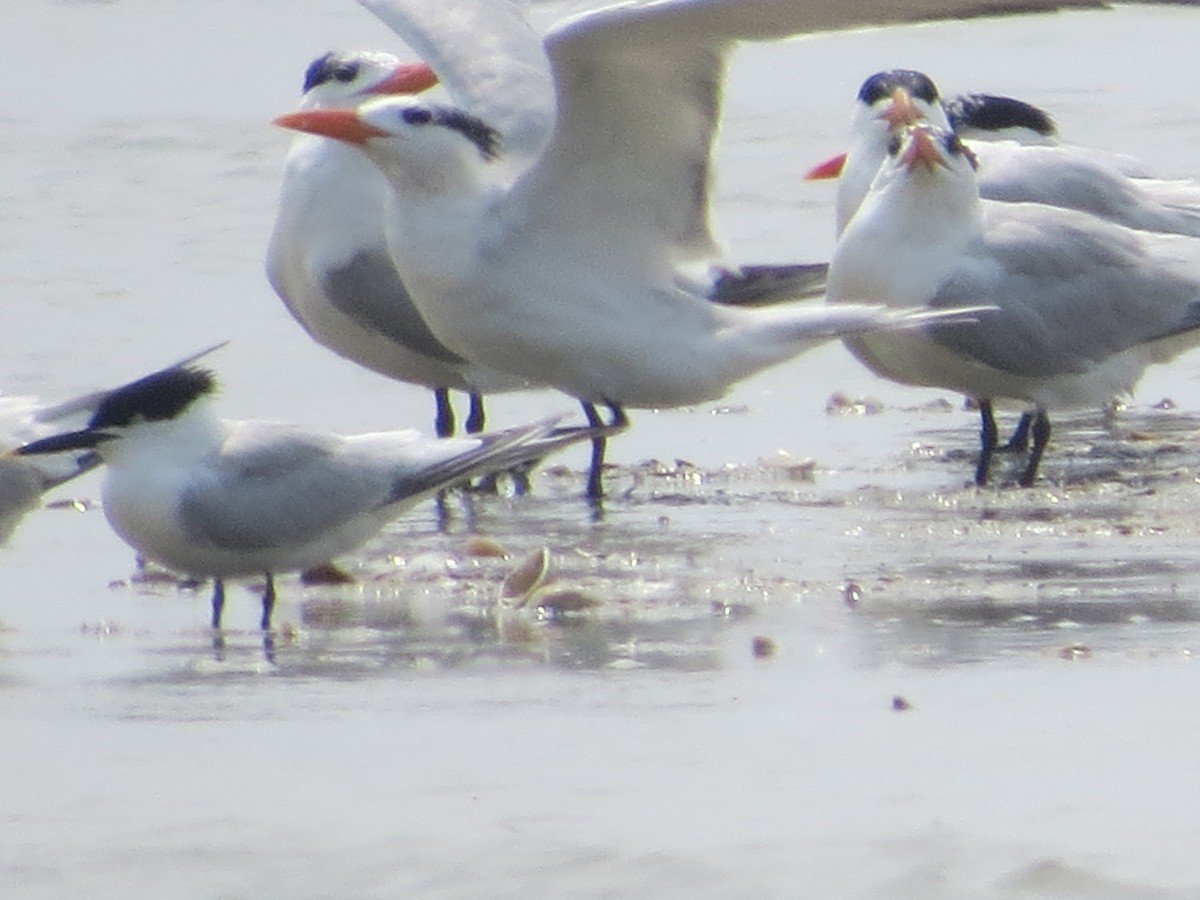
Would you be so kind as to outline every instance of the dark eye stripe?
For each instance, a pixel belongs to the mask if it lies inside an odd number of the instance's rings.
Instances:
[[[402,111],[402,118],[405,123],[416,125],[427,124],[432,121],[433,116],[430,110],[423,108],[407,108]]]

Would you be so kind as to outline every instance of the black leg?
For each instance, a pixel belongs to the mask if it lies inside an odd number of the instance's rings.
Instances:
[[[592,456],[587,485],[586,498],[595,501],[603,498],[602,473],[607,442],[606,437],[597,437],[592,439]],[[612,418],[607,427],[616,428],[625,428],[628,424],[628,417],[621,405],[610,401],[605,401]],[[590,428],[606,427],[594,404],[586,401],[580,401]]]
[[[443,534],[448,532],[451,524],[451,514],[447,500],[447,494],[446,490],[439,490],[435,497],[435,504],[438,532]]]
[[[1028,450],[1030,429],[1034,419],[1034,414],[1026,412],[1022,414],[1016,428],[1007,443],[997,448],[997,452],[1016,453],[1022,453]]]
[[[483,476],[473,485],[469,485],[470,490],[482,494],[498,495],[500,492],[500,473],[496,472],[492,472]]]
[[[1040,407],[1036,413],[1032,427],[1033,446],[1028,465],[1020,480],[1021,486],[1026,487],[1032,486],[1036,478],[1040,462],[1051,435],[1051,424],[1047,412]]]
[[[514,494],[519,497],[524,496],[531,490],[531,480],[530,476],[531,470],[536,463],[528,463],[516,467],[509,472],[513,485]]]
[[[263,631],[263,647],[264,657],[268,663],[274,664],[276,660],[275,649],[275,641],[273,633],[269,631]]]
[[[628,417],[624,409],[619,403],[607,402],[606,404],[612,416],[610,427],[617,428],[624,428],[628,426],[629,422]]]
[[[469,410],[468,417],[466,421],[466,430],[468,434],[477,434],[483,431],[485,426],[485,416],[484,403],[482,395],[473,392],[469,394]]]
[[[445,388],[436,388],[434,391],[436,408],[435,429],[438,437],[448,437],[453,435],[455,430],[455,418],[453,408],[450,401],[449,391]]]
[[[276,592],[272,574],[269,571],[266,575],[266,585],[262,599],[262,614],[260,622],[260,628],[264,631],[269,631],[271,626],[271,619],[276,599]]]
[[[603,496],[602,473],[606,448],[606,438],[602,436],[592,438],[592,453],[586,491],[586,497],[592,500],[600,500]],[[597,428],[604,424],[594,404],[581,400],[581,405],[590,427]]]
[[[218,577],[214,579],[214,587],[211,600],[212,615],[211,620],[211,627],[214,629],[220,629],[225,600],[225,592],[223,579]]]
[[[975,484],[981,487],[987,483],[991,461],[996,446],[998,433],[993,413],[992,402],[987,399],[980,399],[979,404],[981,419],[981,429],[980,433],[981,451],[975,475]]]

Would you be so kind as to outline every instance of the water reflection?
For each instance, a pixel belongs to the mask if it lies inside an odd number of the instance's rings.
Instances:
[[[529,497],[450,493],[397,523],[348,565],[354,584],[281,582],[282,618],[274,635],[230,629],[209,646],[197,627],[191,644],[177,636],[150,653],[157,660],[146,678],[167,681],[262,675],[342,679],[409,677],[430,672],[538,669],[706,671],[723,667],[730,630],[765,612],[782,622],[792,649],[839,631],[850,641],[859,662],[961,663],[1098,643],[1176,646],[1178,627],[1200,621],[1195,569],[1178,548],[1195,536],[1192,508],[1200,451],[1184,439],[1200,422],[1152,411],[1124,418],[1121,430],[1087,430],[1086,420],[1060,428],[1063,444],[1084,446],[1087,457],[1121,465],[1119,477],[1055,481],[1056,463],[1050,462],[1048,483],[1032,490],[945,485],[956,456],[928,449],[972,438],[971,422],[924,432],[900,465],[929,490],[901,491],[877,482],[835,484],[816,466],[789,461],[707,470],[685,463],[648,463],[614,469],[610,483],[622,486],[597,522],[579,495],[580,474],[558,469],[540,475]],[[151,572],[140,575],[136,590],[164,595],[180,590],[173,579]],[[229,601],[244,605],[255,586],[250,584]],[[1056,465],[1074,470],[1077,460],[1063,451]]]

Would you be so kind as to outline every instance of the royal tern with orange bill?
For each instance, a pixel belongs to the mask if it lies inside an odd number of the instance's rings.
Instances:
[[[473,366],[434,338],[411,299],[387,251],[383,222],[387,183],[374,165],[342,143],[307,135],[297,135],[285,159],[278,211],[268,246],[266,265],[268,280],[294,317],[316,341],[344,357],[391,378],[432,388],[436,403],[435,432],[442,437],[455,433],[455,418],[449,390],[465,391],[471,397],[466,432],[475,434],[485,426],[482,392],[519,389],[528,385],[523,379]],[[305,73],[302,108],[316,108],[356,103],[372,95],[419,93],[438,81],[428,66],[380,52],[341,53],[328,53],[313,61]]]
[[[920,333],[863,335],[846,341],[852,352],[878,374],[902,383],[951,389],[975,398],[986,408],[1001,398],[1034,408],[1033,449],[1020,483],[1032,485],[1050,434],[1049,410],[1102,405],[1115,395],[1131,392],[1146,366],[1167,361],[1200,342],[1200,239],[1134,230],[1086,214],[1044,205],[980,200],[974,157],[953,132],[919,124],[902,131],[864,200],[837,242],[830,268],[828,299],[832,302],[868,295],[905,309],[921,304],[931,309],[977,301],[998,308],[976,322],[933,327]],[[985,484],[997,438],[985,415],[976,483]]]
[[[897,69],[872,74],[860,87],[851,121],[851,149],[813,168],[809,178],[840,177],[835,203],[838,234],[861,204],[892,143],[906,126],[924,122],[956,131],[976,160],[980,195],[986,199],[1013,202],[1037,202],[1090,213],[1136,229],[1200,236],[1200,185],[1188,181],[1152,179],[1133,158],[1101,150],[1054,143],[1058,131],[1048,113],[1023,101],[986,95],[962,95],[944,103],[933,80],[921,71]],[[1008,452],[1025,452],[1034,416],[1024,412],[1011,438],[996,450]],[[980,404],[984,433],[996,430],[991,403]],[[997,135],[1023,134],[1019,140],[995,140]]]

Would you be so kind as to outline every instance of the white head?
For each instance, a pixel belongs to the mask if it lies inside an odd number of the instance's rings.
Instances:
[[[369,101],[354,109],[325,109],[303,110],[278,117],[274,122],[285,127],[337,139],[357,146],[372,159],[400,190],[414,189],[431,194],[442,192],[464,183],[474,186],[481,177],[482,170],[500,157],[500,134],[478,117],[454,107],[428,103],[409,97],[388,97]]]
[[[439,79],[424,62],[403,62],[392,54],[374,51],[357,51],[348,53],[328,53],[314,60],[305,71],[301,109],[332,108],[351,106],[375,96],[398,94],[416,94],[434,86]]]
[[[885,197],[905,204],[907,220],[914,226],[932,231],[937,224],[958,221],[956,213],[978,214],[979,189],[974,155],[953,131],[926,124],[912,125],[891,137],[885,158],[861,206],[864,216]]]
[[[851,123],[852,139],[841,170],[836,203],[837,229],[840,234],[861,203],[887,154],[889,143],[895,134],[912,125],[923,122],[945,129],[950,127],[942,108],[936,84],[927,76],[917,71],[899,69],[875,73],[863,83],[858,93]]]

